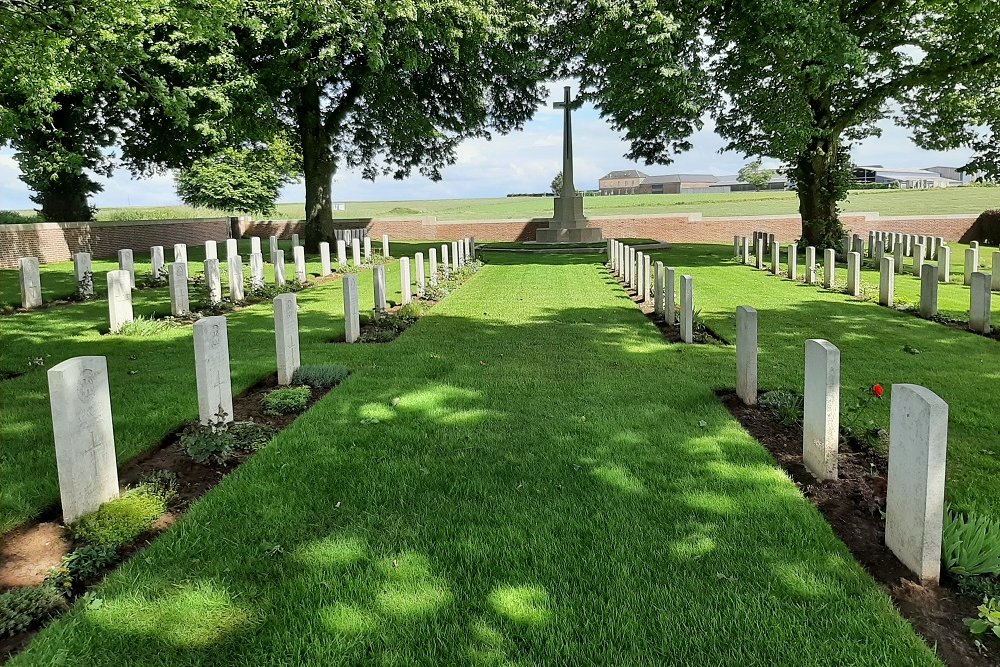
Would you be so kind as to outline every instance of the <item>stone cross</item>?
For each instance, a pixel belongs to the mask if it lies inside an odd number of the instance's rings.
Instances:
[[[819,480],[836,479],[838,474],[839,431],[840,423],[840,350],[827,340],[811,339],[805,342],[805,383],[803,399],[803,461],[809,471]]]
[[[284,386],[291,384],[293,374],[300,366],[300,358],[296,295],[291,293],[277,295],[273,302],[274,310],[276,352],[278,384]]]
[[[171,314],[176,317],[187,315],[190,311],[187,264],[185,263],[174,263],[170,265],[169,278],[169,288],[171,307]]]
[[[345,341],[348,343],[356,343],[360,336],[360,314],[358,298],[358,279],[356,274],[346,274],[343,279],[343,290],[345,321]]]
[[[757,311],[749,306],[738,306],[737,311],[737,395],[745,405],[757,405],[758,341]]]
[[[109,328],[112,333],[120,331],[123,325],[133,321],[132,296],[129,275],[126,271],[119,270],[115,271],[109,271],[106,275],[108,292]]]
[[[948,420],[948,405],[939,397],[924,387],[908,384],[895,384],[891,390],[889,466],[887,484],[885,543],[902,563],[919,576],[923,584],[938,581],[940,573],[944,505]]]
[[[198,393],[200,423],[204,425],[213,425],[220,421],[226,423],[234,421],[228,342],[227,323],[224,315],[200,319],[193,327],[194,337],[197,394]]]
[[[402,257],[400,260],[400,274],[401,296],[401,300],[404,305],[411,303],[412,299],[411,286],[411,280],[410,257]]]
[[[92,261],[91,254],[86,252],[82,252],[73,254],[74,268],[74,277],[81,295],[86,296],[94,296],[94,285],[92,269]]]
[[[125,271],[129,274],[130,288],[135,290],[135,274],[133,253],[131,249],[120,249],[118,253],[119,270]]]
[[[118,497],[119,491],[112,414],[106,357],[74,357],[53,366],[47,373],[60,493],[64,523],[72,523],[82,516],[98,509],[101,504]]]
[[[219,260],[216,258],[204,260],[204,273],[208,299],[209,304],[213,305],[221,302],[222,298],[221,278]]]
[[[332,272],[331,261],[330,244],[327,242],[321,242],[319,246],[321,270],[321,276],[324,277],[329,276]]]
[[[576,198],[576,190],[574,182],[574,166],[572,120],[572,111],[578,108],[582,103],[578,100],[573,100],[570,86],[565,86],[564,91],[564,98],[562,102],[557,102],[552,105],[556,109],[562,109],[564,113],[562,186],[560,196],[568,202]]]

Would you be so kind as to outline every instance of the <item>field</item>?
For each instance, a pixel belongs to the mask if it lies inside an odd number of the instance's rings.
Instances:
[[[660,195],[629,195],[586,198],[586,209],[590,216],[628,214],[658,214],[699,212],[706,216],[781,215],[798,213],[797,200],[793,192],[761,192],[757,193]],[[361,202],[347,202],[347,211],[335,215],[348,218],[434,216],[441,220],[466,220],[547,217],[552,215],[552,200],[548,198],[506,198]],[[878,212],[883,215],[978,214],[987,209],[1000,207],[1000,187],[964,187],[932,190],[854,190],[842,207],[847,212]],[[98,220],[129,220],[198,217],[228,215],[224,212],[178,206],[156,207],[106,208],[97,213]],[[303,203],[286,203],[277,205],[276,217],[301,218],[304,214]]]
[[[132,665],[294,664],[389,665],[615,664],[940,665],[783,472],[717,401],[715,390],[735,382],[732,347],[669,345],[608,276],[598,256],[496,254],[478,274],[390,345],[329,345],[342,331],[340,281],[299,293],[303,363],[345,363],[352,376],[192,508],[182,521],[38,636],[11,666],[54,664],[70,656],[81,665],[118,665],[126,652]],[[956,422],[951,487],[963,503],[977,506],[997,496],[996,451],[974,475],[971,448],[991,449],[982,358],[997,343],[787,282],[732,264],[726,246],[690,246],[655,256],[695,275],[697,308],[713,328],[731,337],[734,305],[751,302],[761,310],[763,382],[771,388],[800,385],[802,341],[823,334],[844,349],[846,382],[921,381],[950,400]],[[46,366],[81,353],[108,355],[120,459],[129,458],[196,413],[189,328],[137,341],[100,337],[103,301],[8,317],[5,344],[21,356],[46,351]],[[21,399],[3,412],[3,479],[20,479],[3,509],[6,523],[54,500],[55,489],[43,370],[4,383]],[[229,317],[236,390],[274,369],[270,306],[261,305]],[[920,359],[901,358],[883,341],[890,330],[927,350]],[[371,279],[362,274],[362,308],[371,307]],[[413,253],[422,246],[394,244],[394,254]]]

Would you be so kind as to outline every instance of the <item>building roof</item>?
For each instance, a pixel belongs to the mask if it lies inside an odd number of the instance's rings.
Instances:
[[[748,184],[747,182],[739,179],[738,175],[728,175],[718,177],[718,180],[711,187],[723,187]],[[770,178],[770,183],[781,183],[783,184],[788,182],[787,176],[776,173]]]
[[[916,180],[931,180],[954,181],[955,179],[947,178],[936,172],[923,169],[907,168],[860,167],[857,169],[874,172],[878,176],[889,179],[901,181]]]
[[[687,183],[691,182],[698,183],[714,183],[718,180],[716,176],[705,174],[670,174],[672,175],[651,176],[644,179],[643,184]]]
[[[602,180],[632,178],[647,178],[646,174],[640,171],[632,169],[633,170],[625,170],[613,171],[602,177],[600,180]]]

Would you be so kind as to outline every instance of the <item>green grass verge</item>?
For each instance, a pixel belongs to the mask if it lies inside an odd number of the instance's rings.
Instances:
[[[938,665],[933,656],[763,449],[734,422],[712,392],[733,362],[729,347],[668,345],[591,257],[501,254],[479,274],[389,346],[313,346],[316,327],[331,333],[326,311],[338,303],[338,286],[322,287],[305,306],[303,363],[340,362],[354,369],[349,378],[197,504],[177,526],[37,637],[11,667],[71,660],[86,665],[137,665],[294,664],[357,665],[648,665],[653,664]],[[272,335],[263,317],[239,325],[241,334],[254,341],[255,328]],[[235,357],[271,356],[239,344]],[[720,279],[737,271],[715,267]]]

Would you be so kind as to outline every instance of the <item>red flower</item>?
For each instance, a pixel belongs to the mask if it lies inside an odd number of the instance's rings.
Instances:
[[[880,384],[875,384],[872,388],[872,392],[876,398],[881,398],[884,394],[884,387]]]

